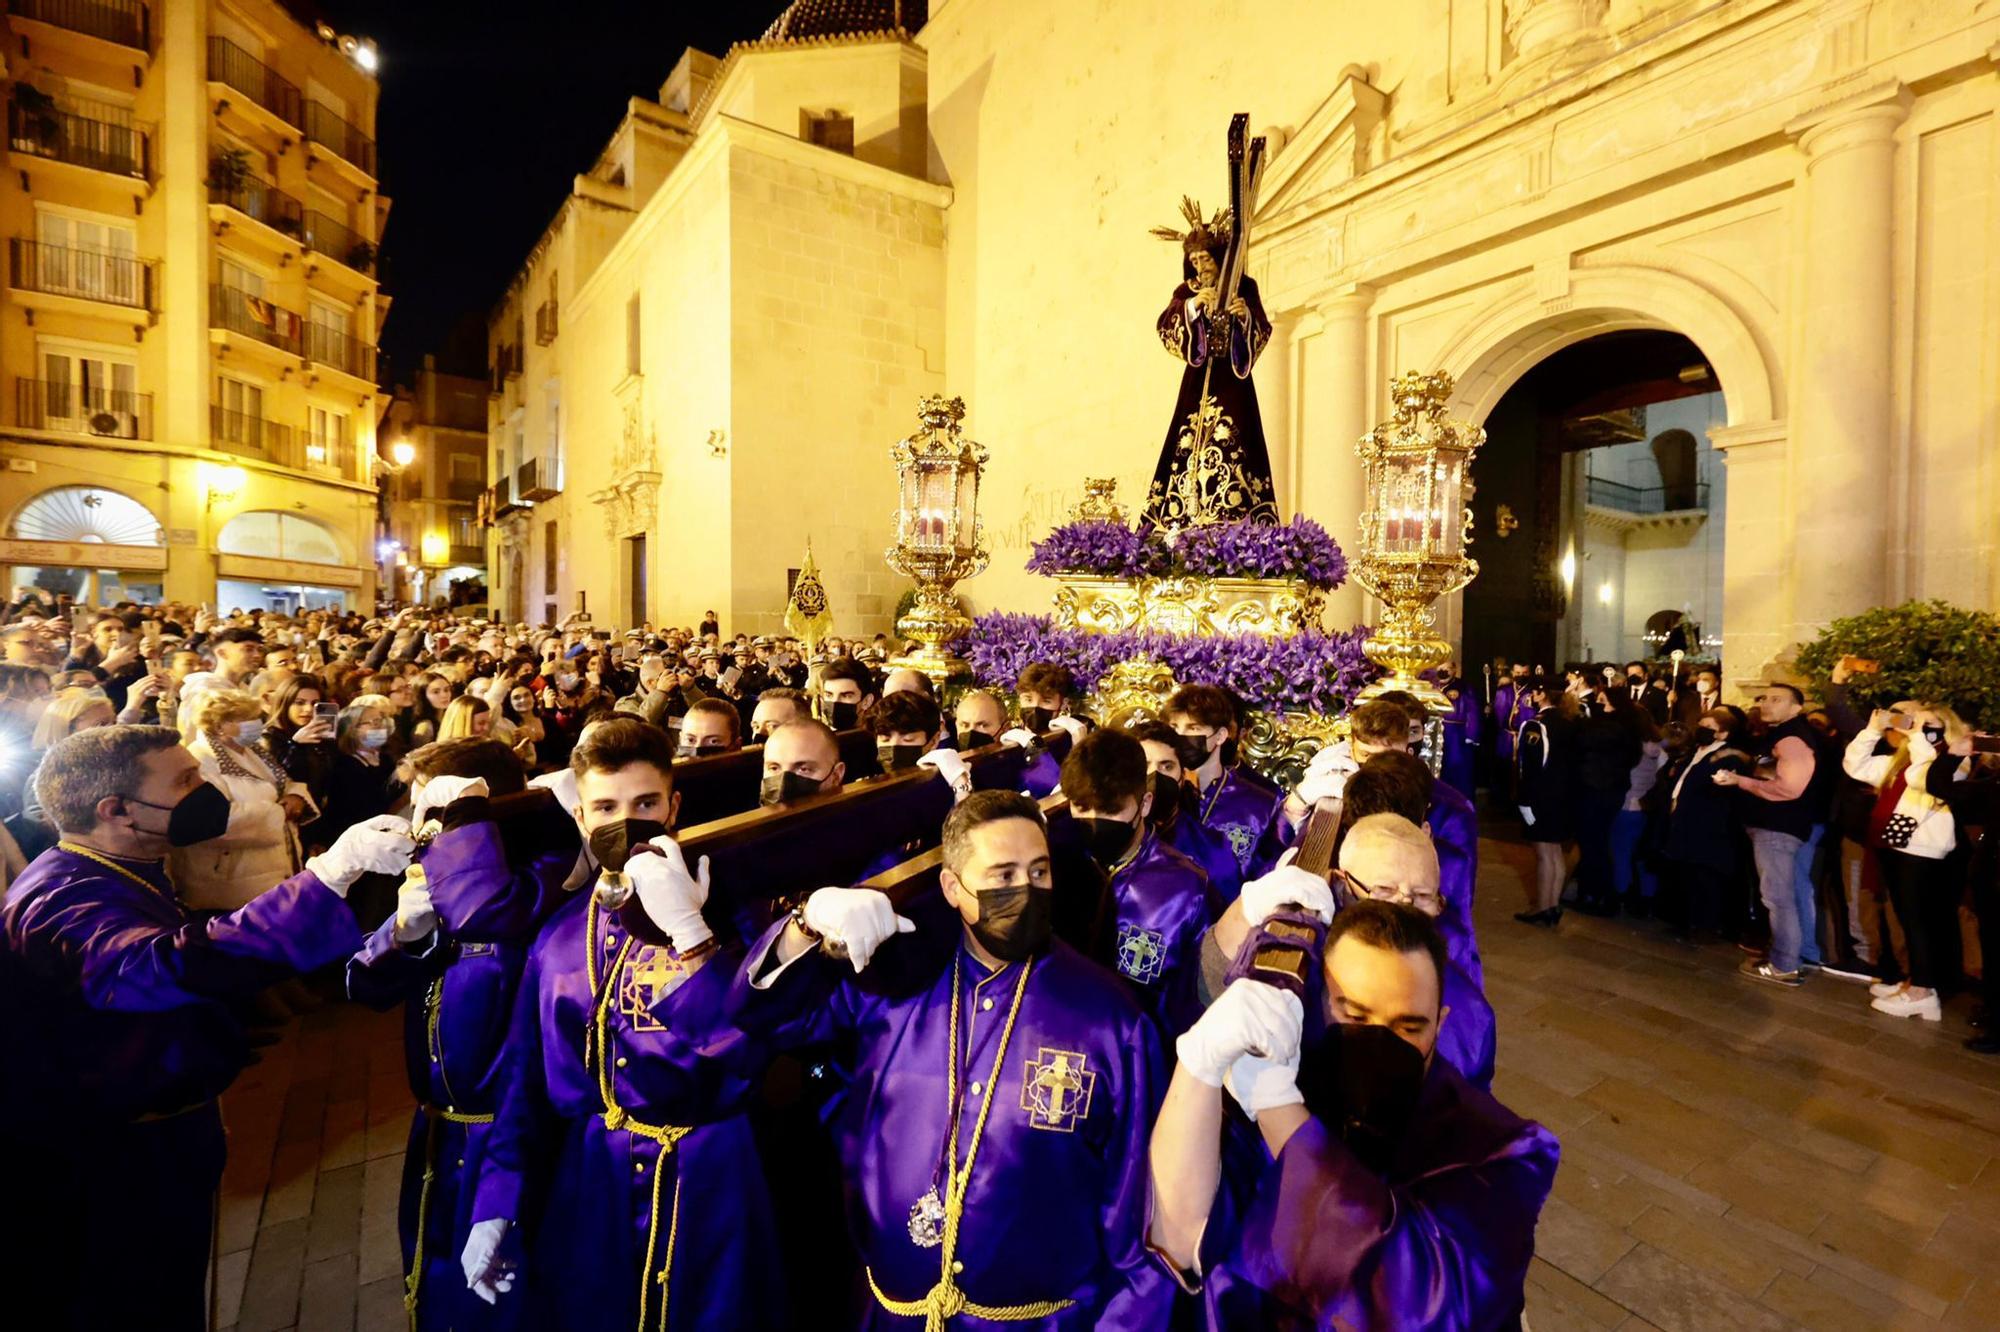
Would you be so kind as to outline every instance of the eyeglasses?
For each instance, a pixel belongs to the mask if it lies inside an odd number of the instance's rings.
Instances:
[[[1356,900],[1364,898],[1413,907],[1433,917],[1442,913],[1442,896],[1434,889],[1414,890],[1400,886],[1380,887],[1365,883],[1345,870],[1335,869],[1332,873],[1345,884],[1351,897]]]

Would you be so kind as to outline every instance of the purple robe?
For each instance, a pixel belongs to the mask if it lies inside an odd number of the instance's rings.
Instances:
[[[1192,860],[1208,874],[1211,883],[1225,906],[1239,896],[1243,880],[1242,868],[1228,843],[1203,825],[1197,817],[1180,809],[1170,821],[1157,826],[1165,842]]]
[[[1453,962],[1463,968],[1474,985],[1483,989],[1483,969],[1474,931],[1473,905],[1478,853],[1477,815],[1471,801],[1450,786],[1433,784],[1431,805],[1426,822],[1439,857],[1440,893],[1445,908],[1438,922]]]
[[[1433,1059],[1417,1109],[1384,1175],[1370,1170],[1316,1118],[1301,1126],[1243,1199],[1222,1188],[1202,1239],[1203,1300],[1210,1329],[1489,1328],[1509,1325],[1521,1313],[1536,1224],[1556,1171],[1560,1147],[1546,1128],[1517,1116],[1466,1082],[1448,1063]]]
[[[34,1282],[11,1288],[9,1316],[21,1326],[200,1328],[213,1197],[225,1152],[216,1100],[252,1058],[241,1003],[274,982],[335,962],[353,951],[361,939],[349,905],[308,871],[285,880],[232,912],[196,920],[179,904],[160,861],[118,861],[137,881],[59,847],[42,853],[9,888],[0,915],[0,1000],[5,1006],[6,1089],[0,1095],[0,1124],[14,1142],[32,1141],[8,1182],[8,1210],[38,1223],[9,1253],[9,1263],[34,1270]],[[142,1237],[120,1247],[115,1278],[106,1278],[103,1242],[118,1235]]]
[[[1110,874],[1115,911],[1117,971],[1135,986],[1140,1003],[1154,1017],[1166,1039],[1177,1037],[1201,1012],[1196,990],[1201,940],[1226,906],[1204,873],[1194,862],[1165,843],[1156,831],[1148,827],[1135,854]]]
[[[1198,799],[1199,822],[1226,844],[1236,858],[1242,877],[1249,880],[1265,858],[1276,858],[1267,841],[1283,807],[1284,796],[1247,777],[1234,768],[1226,768]]]
[[[1514,743],[1514,722],[1513,713],[1519,691],[1510,677],[1495,688],[1493,697],[1491,714],[1495,724],[1494,733],[1495,751],[1504,766],[1511,765]]]
[[[1271,326],[1262,307],[1256,281],[1245,276],[1236,288],[1248,311],[1245,317],[1218,311],[1209,314],[1190,304],[1194,293],[1188,281],[1178,285],[1155,325],[1164,348],[1186,367],[1141,521],[1144,527],[1182,528],[1199,516],[1188,511],[1180,484],[1189,471],[1208,471],[1218,480],[1204,498],[1227,519],[1278,523],[1271,466],[1252,376],[1253,365],[1270,338]],[[1201,409],[1204,399],[1211,399],[1229,424],[1227,429],[1216,428],[1208,440],[1214,459],[1197,461],[1181,443],[1191,415]]]
[[[633,941],[615,914],[597,909],[587,888],[556,911],[529,951],[511,1021],[497,1117],[489,1132],[470,1219],[508,1218],[521,1227],[527,1256],[520,1287],[500,1299],[522,1301],[523,1326],[584,1331],[637,1326],[644,1279],[648,1327],[656,1325],[664,1299],[671,1329],[782,1326],[782,1280],[759,1160],[743,1111],[755,1093],[754,1071],[729,1056],[728,1042],[714,1043],[715,1013],[737,968],[740,951],[716,954],[689,975],[669,950]],[[594,1001],[585,962],[587,932],[596,945],[595,973],[605,990],[605,1048],[585,1064]],[[690,1129],[668,1149],[634,1128]],[[617,1108],[607,1106],[598,1080],[607,1075]]]
[[[1482,728],[1481,707],[1476,697],[1461,685],[1455,702],[1442,718],[1443,748],[1441,779],[1469,800],[1476,794],[1475,755]]]
[[[1439,1058],[1451,1064],[1466,1080],[1481,1091],[1489,1090],[1493,1078],[1497,1045],[1497,1024],[1495,1015],[1479,984],[1470,977],[1460,962],[1449,957],[1441,982],[1441,1003],[1449,1011],[1439,1029],[1436,1050]]]
[[[1048,1316],[1004,1324],[1028,1332],[1163,1328],[1172,1302],[1172,1285],[1146,1255],[1148,1132],[1165,1087],[1158,1035],[1119,981],[1059,941],[1033,965],[1000,1069],[993,1066],[1020,974],[1019,964],[991,973],[957,944],[965,1049],[959,1159],[961,1168],[985,1098],[992,1098],[958,1238],[956,1283],[970,1301],[994,1307],[1071,1299],[1072,1305]],[[877,1287],[894,1301],[922,1301],[941,1278],[942,1251],[911,1240],[911,1209],[940,1179],[951,1115],[947,1102],[953,967],[944,959],[929,982],[892,996],[871,989],[844,963],[816,952],[795,960],[761,990],[749,984],[784,925],[776,924],[757,944],[730,997],[735,1021],[781,1046],[842,1037],[854,1050],[848,1084],[832,1127],[847,1174],[849,1228]],[[860,1327],[908,1332],[922,1324],[888,1312],[871,1298]],[[878,951],[877,962],[919,936],[903,936]],[[829,1309],[824,1326],[848,1325]],[[953,1327],[986,1325],[963,1317]]]
[[[417,1328],[481,1329],[512,1325],[521,1303],[511,1299],[490,1306],[469,1291],[459,1261],[469,1232],[473,1195],[498,1104],[505,1041],[527,952],[539,922],[562,897],[561,885],[575,864],[574,848],[552,846],[518,869],[510,868],[500,829],[479,801],[476,821],[453,824],[419,853],[442,928],[409,949],[395,944],[393,915],[347,964],[349,997],[379,1009],[405,1002],[405,1060],[409,1084],[417,1103],[405,1158],[398,1220],[406,1279],[415,1270],[422,1214],[422,1270],[417,1275]]]

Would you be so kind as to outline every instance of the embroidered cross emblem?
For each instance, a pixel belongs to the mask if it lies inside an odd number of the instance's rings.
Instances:
[[[1247,867],[1254,848],[1256,839],[1251,828],[1240,824],[1224,824],[1215,829],[1222,834],[1228,842],[1240,866]]]
[[[1057,1132],[1074,1132],[1078,1121],[1087,1117],[1096,1074],[1087,1070],[1087,1059],[1082,1053],[1042,1047],[1038,1053],[1038,1059],[1025,1062],[1020,1105],[1028,1113],[1030,1127]]]
[[[686,976],[684,966],[666,950],[656,946],[644,945],[633,949],[619,983],[619,1007],[634,1032],[658,1032],[667,1029],[652,1013],[652,1006],[674,990]]]
[[[1147,930],[1130,923],[1123,923],[1119,926],[1117,940],[1117,966],[1120,972],[1140,984],[1152,984],[1160,978],[1165,958],[1164,936],[1160,931]]]

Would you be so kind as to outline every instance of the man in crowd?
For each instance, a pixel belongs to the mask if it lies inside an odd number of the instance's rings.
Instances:
[[[806,799],[839,791],[846,772],[834,731],[819,720],[808,718],[779,726],[765,738],[759,802],[766,807],[793,804]]]
[[[9,1141],[32,1145],[11,1168],[8,1212],[19,1221],[7,1250],[10,1314],[23,1327],[202,1329],[205,1325],[203,1282],[225,1147],[216,1098],[251,1059],[242,1004],[267,986],[351,955],[362,939],[344,895],[362,872],[397,873],[414,849],[405,824],[390,817],[357,824],[298,873],[233,911],[198,920],[180,906],[163,864],[169,851],[220,837],[230,820],[228,797],[201,778],[198,761],[164,728],[110,725],[73,734],[50,749],[34,782],[41,806],[63,836],[13,883],[0,910],[0,992],[5,995],[7,1092],[1,1102]],[[103,1268],[106,1236],[133,1235],[117,1256],[115,1276]]]
[[[885,773],[901,771],[916,767],[925,755],[935,749],[942,739],[942,721],[938,705],[926,694],[907,691],[888,691],[870,714],[868,725],[875,737],[878,767]]]
[[[985,790],[959,804],[945,823],[941,893],[959,919],[950,938],[904,937],[916,929],[879,891],[823,887],[753,946],[730,1003],[742,1031],[779,1046],[842,1035],[854,1048],[849,1090],[840,1103],[835,1134],[850,1177],[850,1228],[864,1259],[871,1306],[861,1325],[888,1328],[919,1318],[935,1330],[964,1318],[1040,1330],[1161,1328],[1169,1318],[1170,1286],[1145,1255],[1145,1141],[1160,1078],[1158,1038],[1118,980],[1052,937],[1051,865],[1043,820],[1032,801],[1011,792]],[[879,994],[861,979],[882,948],[925,950],[929,980],[910,994]]]
[[[1739,968],[1743,975],[1759,982],[1795,988],[1803,982],[1803,968],[1818,969],[1820,957],[1816,936],[1816,897],[1809,872],[1800,872],[1802,857],[1807,866],[1822,835],[1837,767],[1824,755],[1823,741],[1804,718],[1804,694],[1793,685],[1775,682],[1766,685],[1756,704],[1767,729],[1762,739],[1772,767],[1763,777],[1720,771],[1711,778],[1716,785],[1736,788],[1744,795],[1738,810],[1752,846],[1761,898],[1769,919],[1771,940],[1767,958],[1746,958]]]
[[[1439,1030],[1451,1015],[1442,998],[1445,945],[1422,912],[1392,902],[1363,900],[1340,911],[1327,930],[1317,969],[1296,992],[1245,976],[1234,981],[1177,1044],[1178,1064],[1151,1139],[1151,1244],[1184,1287],[1200,1296],[1210,1329],[1301,1327],[1506,1326],[1520,1319],[1537,1218],[1554,1179],[1559,1148],[1545,1128],[1512,1114],[1435,1055]],[[1252,1120],[1266,1156],[1230,1155],[1258,1166],[1224,1177],[1224,1087]]]
[[[571,756],[586,835],[596,861],[627,876],[631,897],[586,888],[557,910],[528,953],[507,1038],[508,1060],[462,1257],[465,1280],[484,1301],[523,1300],[523,1326],[545,1329],[764,1327],[780,1325],[774,1231],[745,1110],[756,1092],[739,1061],[720,1056],[698,1033],[711,1032],[741,952],[721,955],[706,921],[707,869],[691,875],[671,837],[678,801],[672,785],[673,752],[664,733],[634,718],[615,718],[593,729]],[[535,1217],[524,1242],[526,1290],[512,1293],[511,1231]]]
[[[1008,730],[1005,706],[996,695],[985,689],[970,689],[961,696],[954,712],[954,740],[956,748],[962,752],[997,742],[1000,736]]]
[[[1253,868],[1275,854],[1275,847],[1266,843],[1284,800],[1280,796],[1243,775],[1235,765],[1233,732],[1237,713],[1227,693],[1212,685],[1186,685],[1175,692],[1166,706],[1166,721],[1182,739],[1181,768],[1192,779],[1198,794],[1197,812],[1200,823],[1228,844],[1245,878]]]
[[[1087,851],[1109,877],[1115,912],[1115,967],[1134,986],[1141,1003],[1168,1036],[1177,1035],[1193,1017],[1201,939],[1225,905],[1197,864],[1165,842],[1147,820],[1155,796],[1143,745],[1124,731],[1105,729],[1090,733],[1073,747],[1061,767],[1062,788]]]
[[[850,658],[840,657],[829,662],[820,674],[819,717],[836,731],[850,730],[862,724],[875,703],[876,693],[872,674],[866,666]]]
[[[718,698],[704,698],[693,703],[683,717],[679,731],[678,758],[695,758],[733,752],[742,748],[740,736],[740,714],[733,704]]]
[[[759,696],[752,714],[751,728],[752,742],[761,744],[767,740],[770,732],[787,723],[809,719],[811,715],[809,698],[800,689],[786,687],[776,687],[766,690]]]
[[[1625,688],[1633,704],[1646,713],[1659,725],[1665,724],[1669,715],[1669,698],[1667,690],[1652,680],[1644,662],[1632,661],[1625,665]]]
[[[1165,722],[1151,721],[1130,728],[1130,733],[1141,742],[1153,777],[1153,798],[1148,817],[1166,843],[1196,862],[1208,875],[1217,894],[1225,904],[1234,900],[1242,884],[1242,870],[1229,844],[1202,824],[1196,811],[1198,798],[1181,765],[1182,743],[1177,733]]]

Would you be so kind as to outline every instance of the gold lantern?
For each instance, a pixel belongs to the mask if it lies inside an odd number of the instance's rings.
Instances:
[[[959,433],[965,409],[962,397],[925,396],[919,405],[920,430],[890,450],[900,478],[896,541],[884,554],[891,568],[916,582],[917,595],[911,610],[896,623],[898,635],[920,646],[890,661],[889,666],[923,671],[940,686],[969,673],[967,664],[947,648],[971,629],[971,621],[959,610],[953,585],[984,570],[988,561],[978,517],[978,490],[987,450]]]
[[[1382,620],[1364,644],[1364,652],[1387,673],[1363,691],[1363,698],[1394,690],[1410,692],[1432,710],[1431,729],[1449,701],[1418,673],[1447,661],[1452,649],[1435,631],[1435,601],[1467,585],[1478,572],[1478,564],[1464,554],[1472,526],[1470,463],[1487,436],[1480,426],[1445,419],[1443,413],[1454,387],[1451,375],[1441,372],[1402,374],[1393,381],[1394,416],[1365,435],[1357,447],[1364,471],[1365,508],[1360,517],[1360,555],[1354,566],[1357,582],[1383,604]]]

